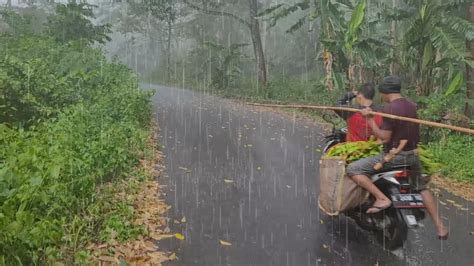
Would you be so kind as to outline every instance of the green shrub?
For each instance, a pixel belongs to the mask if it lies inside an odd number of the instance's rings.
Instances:
[[[0,163],[0,264],[42,264],[62,258],[65,246],[79,246],[78,242],[99,239],[98,232],[103,237],[107,237],[107,229],[119,231],[119,241],[136,236],[140,228],[134,229],[126,219],[118,223],[121,217],[130,217],[127,207],[110,209],[116,213],[105,215],[101,213],[103,207],[96,204],[98,187],[105,182],[118,180],[130,173],[143,155],[149,131],[148,123],[151,115],[150,94],[137,89],[136,78],[124,65],[107,62],[100,51],[89,48],[79,50],[67,44],[58,44],[38,37],[34,47],[35,38],[19,39],[16,47],[7,49],[4,41],[0,46],[2,51],[9,54],[0,57]],[[99,216],[89,221],[83,219],[84,213],[95,212]],[[83,253],[71,254],[81,257]]]
[[[474,154],[472,151],[474,147],[474,138],[470,136],[454,134],[448,135],[435,142],[430,143],[429,147],[430,147],[438,161],[443,164],[442,173],[444,176],[461,181],[474,182]]]

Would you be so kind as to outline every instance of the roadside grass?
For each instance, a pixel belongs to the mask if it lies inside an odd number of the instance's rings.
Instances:
[[[468,136],[457,134],[451,134],[441,137],[438,141],[429,143],[429,146],[437,160],[443,164],[441,175],[462,182],[474,183],[474,139],[472,136]]]

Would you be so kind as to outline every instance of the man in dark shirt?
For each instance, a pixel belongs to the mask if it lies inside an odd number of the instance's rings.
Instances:
[[[372,130],[369,126],[365,117],[361,113],[357,113],[342,111],[336,111],[337,114],[346,121],[347,125],[347,129],[346,142],[361,141],[367,141],[373,135]],[[345,105],[349,106],[352,99],[355,98],[357,105],[350,107],[361,109],[368,107],[372,109],[379,109],[373,104],[373,100],[375,93],[374,87],[371,83],[367,83],[362,85],[358,91],[352,91],[347,93],[344,98],[340,99],[338,103],[341,105]],[[374,118],[378,126],[382,123],[382,119],[379,115]]]
[[[390,169],[403,165],[410,165],[411,169],[415,174],[414,180],[410,180],[414,188],[420,192],[427,210],[432,218],[437,229],[439,239],[446,239],[448,234],[447,230],[439,216],[435,200],[432,194],[427,188],[429,177],[422,176],[420,162],[416,152],[417,145],[419,141],[419,125],[409,122],[393,119],[383,119],[383,123],[380,128],[369,114],[370,108],[366,108],[360,112],[368,118],[368,123],[371,128],[374,135],[384,143],[384,154],[359,160],[350,164],[347,168],[347,174],[359,185],[370,192],[376,199],[372,208],[367,211],[369,213],[375,213],[385,209],[391,206],[391,200],[384,195],[372,182],[369,177],[378,172]],[[395,76],[390,76],[385,78],[379,89],[383,101],[387,103],[383,110],[384,113],[412,118],[417,118],[417,108],[415,104],[402,96],[400,93],[401,87],[401,79]]]

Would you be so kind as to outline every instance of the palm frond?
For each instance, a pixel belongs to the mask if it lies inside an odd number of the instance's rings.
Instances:
[[[446,31],[446,30],[440,27],[434,27],[433,34],[432,32],[431,39],[434,47],[440,51],[441,53],[454,59],[459,60],[465,62],[467,57],[465,41],[462,37],[460,37],[456,34],[450,31]]]
[[[443,20],[444,24],[451,29],[456,32],[462,34],[466,37],[467,40],[472,41],[474,38],[474,24],[471,22],[467,20],[457,16],[446,16]]]

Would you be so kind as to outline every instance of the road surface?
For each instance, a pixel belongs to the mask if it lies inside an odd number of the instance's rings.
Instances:
[[[328,218],[319,212],[316,201],[318,194],[318,165],[325,132],[321,126],[315,123],[300,121],[289,116],[259,110],[227,100],[191,91],[152,85],[143,85],[157,90],[154,100],[154,110],[161,129],[161,140],[166,158],[166,176],[159,181],[166,193],[166,200],[172,207],[169,214],[171,231],[185,235],[185,240],[172,239],[159,242],[160,248],[176,252],[178,259],[168,265],[378,265],[455,265],[474,265],[474,236],[470,235],[474,228],[474,205],[444,191],[440,192],[440,212],[451,229],[450,240],[446,242],[437,240],[433,226],[428,217],[416,231],[410,231],[408,240],[404,248],[391,252],[378,245],[371,234],[358,228],[351,220],[345,217]]]

